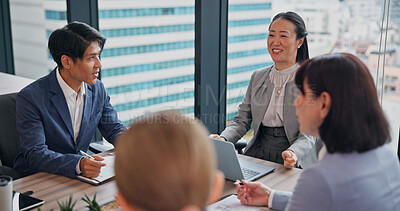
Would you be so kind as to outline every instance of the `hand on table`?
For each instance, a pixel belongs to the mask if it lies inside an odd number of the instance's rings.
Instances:
[[[227,141],[225,138],[220,136],[221,135],[215,134],[210,134],[209,137],[212,138],[221,140],[226,141]]]
[[[101,167],[105,166],[106,164],[98,161],[103,161],[104,159],[104,158],[94,155],[92,157],[96,160],[93,160],[87,157],[83,157],[80,162],[80,169],[83,174],[88,177],[93,178],[97,177],[99,176]]]
[[[243,180],[242,181],[243,185],[238,184],[235,188],[237,193],[237,196],[241,203],[245,205],[260,206],[267,206],[269,198],[271,191],[272,190],[268,187],[259,182],[247,182]]]
[[[282,157],[284,161],[284,167],[289,168],[293,168],[296,164],[298,160],[298,159],[295,153],[291,150],[284,150],[286,151],[282,152]]]

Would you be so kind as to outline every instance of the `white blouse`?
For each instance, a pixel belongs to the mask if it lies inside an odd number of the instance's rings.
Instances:
[[[296,63],[292,66],[286,69],[282,70],[278,70],[273,66],[269,75],[270,82],[274,84],[274,87],[270,101],[262,122],[264,126],[271,127],[279,127],[283,126],[283,108],[284,102],[285,87],[287,83],[294,80],[296,72],[300,65]]]

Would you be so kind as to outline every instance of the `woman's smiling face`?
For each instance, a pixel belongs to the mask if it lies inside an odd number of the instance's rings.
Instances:
[[[275,63],[276,69],[281,70],[290,67],[296,63],[297,49],[301,46],[303,42],[303,38],[297,40],[296,30],[296,26],[291,22],[285,19],[277,19],[271,24],[269,32],[267,44],[268,44],[268,50],[270,54],[272,59]]]

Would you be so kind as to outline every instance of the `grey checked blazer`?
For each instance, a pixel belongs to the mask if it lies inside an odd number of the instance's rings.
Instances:
[[[257,70],[252,74],[250,82],[245,95],[238,109],[238,113],[234,118],[232,122],[220,135],[224,137],[230,142],[235,143],[251,128],[251,124],[253,123],[254,135],[248,144],[246,150],[252,146],[258,135],[259,129],[270,101],[274,87],[274,84],[269,81],[269,76],[272,66]],[[317,155],[315,147],[315,137],[305,135],[299,132],[299,125],[296,118],[294,102],[298,95],[297,88],[294,81],[292,81],[287,83],[285,89],[283,113],[284,125],[286,134],[291,146],[287,149],[293,150],[298,158],[298,164],[305,168],[306,168],[317,161]]]

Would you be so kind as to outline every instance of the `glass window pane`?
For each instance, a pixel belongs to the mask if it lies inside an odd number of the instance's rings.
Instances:
[[[390,2],[389,16],[389,24],[388,28],[386,49],[385,62],[385,66],[381,70],[380,79],[384,79],[382,106],[389,121],[391,128],[391,132],[392,140],[391,145],[394,150],[397,151],[398,147],[400,124],[400,0],[395,0]],[[378,86],[378,90],[382,90],[382,83]],[[382,65],[383,63],[383,54],[380,54]]]
[[[251,74],[257,69],[271,65],[272,61],[268,53],[266,46],[267,32],[267,28],[271,20],[273,14],[272,7],[272,2],[269,0],[230,0],[228,11],[228,50],[227,73],[227,106],[226,113],[227,125],[237,113],[238,106],[240,104],[248,86]],[[248,139],[252,137],[252,130],[243,138]]]
[[[36,79],[46,75],[57,66],[53,60],[47,48],[47,44],[48,38],[53,30],[63,26],[67,23],[66,16],[66,0],[46,0],[36,1],[10,0],[10,11],[12,31],[15,74],[21,76]]]
[[[159,110],[174,109],[189,115],[194,115],[194,1],[182,0],[160,1],[155,0],[141,1],[99,0],[99,18],[100,31],[108,38],[102,54],[102,80],[111,98],[111,102],[118,112],[121,119],[127,127],[136,117],[148,112],[153,112]]]
[[[384,0],[378,0],[278,0],[229,0],[228,53],[228,64],[227,115],[227,125],[236,114],[238,106],[242,100],[252,73],[257,69],[271,65],[272,61],[266,48],[266,43],[269,23],[278,12],[293,11],[299,14],[305,22],[309,35],[307,35],[310,57],[333,52],[345,52],[353,54],[365,62],[376,80],[378,64],[378,55],[381,54],[381,67],[383,62],[383,54],[379,52],[382,15]],[[398,52],[400,48],[400,1],[390,1],[390,21],[388,34],[385,73],[379,67],[378,82],[378,92],[380,92],[383,78],[385,79],[383,101],[382,106],[391,125],[393,150],[397,151],[397,143],[399,138],[400,112],[400,62]],[[248,139],[252,136],[251,132],[243,138]],[[380,50],[383,52],[385,45],[384,40]]]

